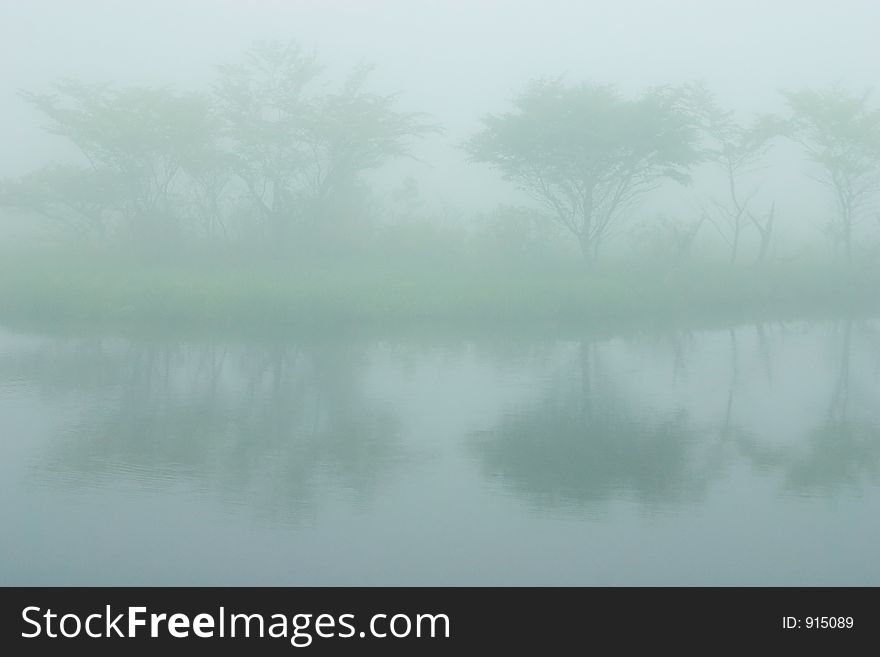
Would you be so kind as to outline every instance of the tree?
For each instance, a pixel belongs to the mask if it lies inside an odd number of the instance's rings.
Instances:
[[[499,170],[502,176],[542,204],[550,216],[577,239],[585,261],[590,262],[596,258],[602,245],[612,234],[619,219],[648,191],[656,187],[664,177],[683,183],[689,182],[688,168],[700,158],[696,148],[697,133],[689,114],[681,108],[678,92],[667,88],[655,89],[635,100],[624,100],[610,87],[585,84],[570,86],[558,80],[535,81],[513,101],[514,111],[485,117],[483,129],[465,145],[472,161],[487,163]]]
[[[758,260],[763,261],[766,256],[773,232],[775,213],[775,205],[765,217],[759,218],[752,210],[753,201],[758,192],[756,187],[743,192],[743,176],[753,170],[766,152],[771,138],[779,131],[776,123],[765,117],[759,118],[750,126],[744,127],[735,120],[732,111],[722,110],[714,97],[703,84],[694,84],[688,88],[689,103],[699,124],[704,140],[701,150],[704,159],[722,171],[726,186],[726,200],[714,200],[717,215],[705,214],[730,247],[730,265],[735,264],[738,256],[742,237],[746,228],[752,226],[758,231],[760,240]]]
[[[275,238],[286,237],[293,220],[318,220],[328,217],[344,196],[357,187],[359,174],[380,166],[392,158],[409,155],[410,140],[438,129],[424,122],[422,114],[395,111],[395,96],[369,93],[363,88],[370,68],[357,68],[339,91],[317,93],[313,88],[322,70],[314,56],[306,54],[294,43],[273,43],[256,44],[238,64],[222,66],[215,90],[236,172],[242,180],[261,215],[270,222]]]
[[[223,133],[234,171],[243,182],[256,210],[270,226],[270,232],[278,239],[284,234],[294,213],[298,194],[305,185],[310,158],[305,137],[305,130],[313,111],[305,90],[320,72],[316,58],[303,52],[297,45],[259,42],[248,51],[240,62],[219,66],[219,78],[213,90],[223,125]]]
[[[411,157],[410,139],[441,131],[438,126],[427,123],[425,114],[395,111],[396,96],[371,93],[364,88],[372,67],[363,65],[355,69],[338,92],[323,95],[315,100],[315,111],[306,134],[313,158],[310,177],[312,209],[318,220],[332,213],[356,185],[359,174],[379,167],[392,158]]]
[[[836,243],[842,243],[847,262],[851,262],[853,253],[853,235],[855,226],[866,218],[870,200],[880,191],[880,110],[869,107],[870,94],[854,95],[837,86],[823,91],[806,90],[783,92],[790,110],[790,136],[802,145],[810,159],[819,169],[818,180],[833,191],[836,208],[836,214],[829,227],[829,232]]]
[[[203,160],[215,137],[206,98],[195,94],[182,94],[168,88],[117,88],[111,85],[89,85],[73,82],[57,84],[53,94],[24,93],[24,98],[50,119],[48,130],[70,141],[84,158],[84,165],[77,167],[50,167],[23,179],[12,190],[12,200],[39,213],[60,216],[56,209],[62,205],[103,225],[112,221],[124,222],[136,238],[152,243],[158,238],[168,239],[180,218],[175,191],[188,168]]]
[[[64,166],[55,164],[42,167],[17,179],[0,182],[0,206],[26,212],[35,213],[61,225],[76,235],[83,237],[101,237],[105,235],[108,226],[116,218],[116,209],[124,199],[122,182],[116,173],[107,169],[92,170],[74,166]]]
[[[650,224],[639,235],[639,240],[649,247],[645,254],[661,256],[677,265],[681,265],[691,257],[696,238],[707,219],[707,214],[704,210],[697,218],[684,218],[674,219],[664,214],[657,214]]]

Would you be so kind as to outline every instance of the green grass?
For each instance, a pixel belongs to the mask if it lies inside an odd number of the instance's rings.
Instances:
[[[880,312],[880,269],[860,270],[813,265],[732,268],[720,265],[693,265],[686,268],[654,265],[600,267],[587,271],[577,262],[560,262],[542,266],[435,258],[430,261],[366,259],[307,260],[292,263],[243,260],[150,263],[109,254],[75,255],[42,253],[8,255],[0,261],[0,323],[15,325],[153,330],[263,333],[267,332],[431,329],[564,330],[728,323],[754,320],[823,317]]]

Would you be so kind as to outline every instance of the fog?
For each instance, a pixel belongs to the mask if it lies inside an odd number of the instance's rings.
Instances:
[[[42,90],[61,78],[141,84],[175,84],[184,88],[207,89],[215,75],[215,65],[238,58],[255,40],[294,39],[317,53],[338,76],[362,59],[376,65],[373,82],[378,90],[399,93],[402,108],[431,113],[447,132],[417,147],[422,165],[391,163],[387,186],[402,176],[415,177],[430,201],[463,211],[488,210],[511,193],[487,167],[468,166],[459,145],[478,127],[480,116],[500,110],[528,80],[549,74],[616,84],[631,93],[652,85],[705,79],[723,105],[743,115],[781,110],[780,88],[825,87],[837,81],[859,92],[876,84],[880,71],[875,26],[880,19],[880,7],[870,0],[844,0],[840,3],[676,0],[661,3],[639,0],[612,2],[408,0],[261,0],[258,4],[223,0],[158,1],[146,3],[85,0],[74,3],[36,0],[2,3],[0,30],[5,55],[1,64],[0,116],[4,149],[0,157],[0,175],[14,175],[44,162],[60,145],[40,131],[41,119],[17,97],[17,89]],[[786,204],[791,213],[808,211],[823,200],[806,180],[796,154],[774,160],[774,191],[788,191]],[[674,194],[677,207],[693,207],[694,189]],[[803,222],[791,221],[794,230],[803,229]]]
[[[872,0],[802,1],[260,0],[5,1],[0,4],[0,494],[0,522],[12,540],[0,542],[0,584],[390,584],[727,585],[878,584],[880,489],[880,134],[880,5]]]

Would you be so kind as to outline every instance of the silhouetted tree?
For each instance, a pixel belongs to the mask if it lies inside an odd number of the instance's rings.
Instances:
[[[55,164],[46,166],[18,178],[0,182],[0,206],[25,212],[35,213],[61,225],[76,235],[84,237],[100,237],[104,235],[108,225],[112,222],[125,198],[122,181],[118,173],[106,168],[88,169],[76,166]]]
[[[271,224],[273,237],[280,238],[287,234],[293,221],[325,218],[337,208],[342,198],[356,189],[359,173],[381,166],[391,158],[409,155],[410,140],[438,129],[424,122],[423,114],[395,111],[395,96],[374,94],[363,89],[370,68],[359,66],[338,91],[317,93],[313,88],[321,70],[314,56],[303,52],[297,44],[272,42],[255,45],[240,63],[220,67],[220,78],[215,88],[236,172],[241,178],[260,213]]]
[[[502,175],[541,203],[554,219],[577,239],[584,258],[588,263],[595,258],[603,242],[611,235],[617,221],[642,195],[667,177],[685,183],[689,181],[688,168],[699,159],[696,128],[689,114],[681,108],[679,93],[667,88],[655,89],[635,100],[624,100],[610,87],[585,84],[567,85],[560,81],[544,79],[533,83],[513,101],[514,111],[484,117],[484,128],[465,145],[472,161],[488,163],[500,171]]]
[[[176,190],[188,167],[205,158],[204,151],[210,148],[214,137],[207,99],[199,95],[176,92],[169,88],[117,88],[113,86],[66,82],[57,85],[53,94],[24,93],[25,98],[51,120],[47,130],[68,140],[77,147],[86,162],[78,167],[50,167],[8,185],[4,200],[10,204],[68,222],[76,220],[68,211],[102,226],[116,219],[124,223],[138,239],[153,242],[157,238],[168,237],[180,218]]]
[[[869,107],[869,93],[855,96],[837,85],[827,90],[819,91],[808,90],[783,92],[791,112],[789,135],[803,145],[810,159],[818,166],[820,173],[817,179],[833,191],[837,213],[828,229],[835,242],[842,242],[847,262],[852,260],[854,227],[863,219],[871,199],[880,189],[880,110]]]
[[[234,171],[243,182],[256,209],[271,226],[275,234],[282,233],[292,217],[299,190],[306,186],[311,157],[305,137],[306,127],[313,110],[305,92],[307,86],[314,81],[320,71],[315,56],[306,54],[295,44],[261,43],[250,49],[240,62],[219,67],[220,76],[214,90]]]
[[[755,187],[744,192],[742,177],[756,167],[768,148],[770,139],[779,132],[777,122],[761,117],[748,127],[741,126],[734,118],[733,112],[722,109],[713,95],[702,83],[689,86],[688,93],[690,105],[696,116],[705,139],[701,150],[704,158],[723,172],[726,186],[726,201],[715,200],[716,213],[714,218],[709,212],[705,215],[713,224],[730,247],[730,263],[734,264],[737,259],[744,230],[751,224],[760,234],[759,262],[764,259],[772,236],[775,214],[775,205],[768,215],[759,219],[752,210],[752,203],[759,190]]]

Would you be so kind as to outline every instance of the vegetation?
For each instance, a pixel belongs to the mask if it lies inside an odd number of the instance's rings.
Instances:
[[[293,44],[257,44],[241,62],[221,67],[213,95],[179,92],[171,88],[124,88],[68,82],[58,84],[52,94],[25,93],[24,98],[49,119],[48,130],[75,145],[81,156],[81,165],[53,165],[3,185],[0,200],[7,207],[43,215],[90,237],[131,240],[143,250],[159,250],[184,237],[255,237],[280,249],[290,242],[295,224],[301,229],[325,220],[342,221],[358,214],[360,175],[394,157],[408,156],[407,140],[437,130],[418,114],[395,111],[393,97],[373,94],[363,90],[370,69],[358,68],[338,90],[310,92],[309,86],[320,72],[317,62]]]
[[[514,100],[515,112],[502,115],[490,115],[484,119],[485,128],[466,145],[473,161],[491,163],[509,180],[538,200],[555,220],[576,238],[587,263],[597,258],[602,243],[612,236],[621,216],[665,176],[684,183],[688,181],[688,167],[698,160],[695,125],[677,105],[677,91],[663,88],[655,90],[634,101],[622,100],[612,88],[582,84],[573,87],[556,80],[540,80]]]
[[[730,265],[735,264],[740,251],[743,234],[750,227],[758,231],[760,238],[757,260],[761,263],[766,259],[773,234],[775,215],[775,203],[766,214],[758,213],[752,206],[758,190],[755,186],[747,190],[743,189],[743,175],[756,167],[768,149],[770,141],[782,129],[778,120],[762,117],[747,127],[737,124],[732,111],[722,109],[710,91],[702,83],[689,88],[689,98],[704,138],[701,152],[703,159],[718,169],[723,175],[726,192],[722,199],[714,199],[715,212],[705,211],[700,220],[707,219],[713,224],[730,248]]]
[[[366,173],[411,154],[415,140],[442,132],[421,113],[400,110],[397,98],[368,90],[370,67],[357,67],[340,86],[323,79],[320,62],[293,43],[265,43],[254,46],[240,61],[221,66],[210,92],[63,82],[51,94],[25,93],[24,98],[48,120],[47,129],[77,149],[79,162],[55,163],[0,185],[0,204],[11,214],[49,218],[79,237],[67,247],[5,255],[0,273],[0,318],[140,325],[157,324],[236,326],[355,326],[366,324],[518,321],[575,325],[616,322],[833,312],[856,305],[874,309],[880,245],[858,237],[855,229],[870,218],[880,187],[880,110],[871,109],[869,95],[853,96],[842,90],[785,92],[791,115],[740,122],[703,84],[656,88],[630,99],[608,86],[549,79],[535,81],[514,97],[510,112],[489,115],[463,147],[472,162],[488,164],[535,201],[536,205],[502,207],[455,230],[435,219],[410,177],[388,199],[371,189]],[[830,235],[843,246],[848,268],[834,266],[810,251],[771,257],[771,242],[782,242],[775,199],[756,201],[758,187],[753,178],[772,142],[784,138],[799,142],[838,202]],[[641,215],[640,202],[667,179],[688,185],[697,170],[719,177],[724,189],[696,221],[666,220],[651,223],[647,250],[631,242],[613,252],[607,246]],[[701,226],[712,224],[727,246],[726,264],[708,246],[695,254]],[[743,238],[749,234],[758,241],[754,258],[743,258]]]
[[[803,145],[810,160],[820,170],[817,179],[831,190],[834,196],[837,212],[828,227],[828,233],[836,245],[842,244],[847,262],[853,259],[854,228],[866,220],[880,188],[880,109],[870,108],[870,94],[855,95],[848,93],[838,85],[828,90],[820,91],[807,90],[784,92],[791,112],[788,134]]]
[[[554,263],[525,263],[513,260],[488,262],[475,257],[441,255],[419,263],[417,257],[388,259],[379,254],[350,254],[330,271],[322,258],[257,263],[247,258],[207,258],[160,262],[109,255],[87,257],[44,252],[5,257],[0,265],[0,305],[4,310],[3,322],[42,327],[99,327],[126,332],[145,330],[200,331],[246,335],[290,331],[324,332],[490,330],[499,332],[619,329],[701,324],[716,325],[738,321],[876,313],[880,308],[876,292],[880,270],[829,269],[819,263],[797,266],[770,263],[747,269],[732,269],[722,263],[694,263],[681,269],[650,262],[637,266],[597,265],[588,279],[582,276],[582,266],[575,257]]]

